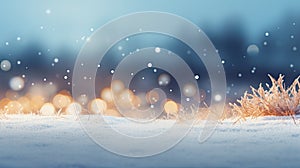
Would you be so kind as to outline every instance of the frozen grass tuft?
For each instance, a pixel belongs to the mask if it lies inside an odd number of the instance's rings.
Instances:
[[[265,90],[262,86],[262,84],[259,85],[258,89],[251,87],[252,93],[245,92],[241,99],[237,100],[238,104],[234,103],[229,105],[232,107],[232,111],[233,115],[238,117],[237,122],[241,120],[246,120],[247,117],[256,118],[262,116],[291,116],[295,123],[295,115],[300,113],[300,105],[299,107],[300,99],[300,94],[299,89],[300,85],[299,80],[300,76],[296,78],[290,87],[286,87],[284,83],[284,75],[280,74],[278,80],[274,79],[271,75],[268,75],[272,83],[270,87],[267,83],[266,85],[267,89]]]

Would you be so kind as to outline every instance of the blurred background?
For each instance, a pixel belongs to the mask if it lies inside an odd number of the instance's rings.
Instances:
[[[150,1],[132,0],[125,1],[119,0],[102,1],[98,0],[81,1],[69,0],[62,1],[54,0],[45,1],[29,0],[25,1],[9,0],[2,0],[0,7],[0,59],[1,63],[0,78],[0,98],[7,96],[7,90],[14,90],[21,94],[27,92],[33,85],[55,85],[56,90],[67,90],[71,91],[72,71],[77,55],[85,42],[92,33],[109,21],[126,14],[142,11],[156,11],[169,12],[184,17],[197,25],[205,32],[217,49],[224,65],[227,81],[227,101],[233,101],[244,93],[251,85],[257,87],[259,83],[270,82],[266,74],[270,74],[277,78],[279,74],[284,74],[288,86],[300,73],[300,11],[300,1],[296,0],[229,0],[225,1],[213,0],[191,0],[187,1],[179,0],[166,1],[154,0]],[[157,46],[167,48],[181,56],[191,67],[194,73],[199,75],[198,83],[200,88],[207,92],[209,98],[210,87],[208,75],[201,61],[188,47],[177,40],[166,36],[154,34],[144,34],[124,39],[111,48],[99,66],[96,85],[98,94],[101,89],[108,86],[114,68],[125,56],[140,48]],[[160,74],[167,73],[162,70],[158,70],[153,74],[153,68],[136,75],[131,87],[138,92],[145,91],[158,86],[157,81]],[[171,76],[170,85],[161,87],[167,91],[171,90],[174,95],[178,94],[177,83]]]

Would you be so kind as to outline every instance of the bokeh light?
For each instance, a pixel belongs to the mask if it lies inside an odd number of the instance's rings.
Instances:
[[[114,94],[115,93],[117,94],[123,91],[125,87],[122,81],[118,80],[115,80],[111,82],[111,88]]]
[[[23,78],[16,76],[18,77],[14,77],[10,80],[9,84],[11,89],[17,91],[22,90],[24,87],[25,82],[24,82]]]
[[[2,60],[0,64],[1,68],[1,70],[5,71],[9,71],[11,68],[11,64],[9,60]]]
[[[151,90],[151,91],[147,93],[147,100],[150,104],[154,104],[158,102],[160,98],[159,96],[159,92],[158,94],[155,90]]]
[[[81,95],[77,98],[77,102],[78,102],[83,106],[87,105],[89,100],[87,96],[85,95],[87,94],[83,94]]]
[[[171,77],[167,74],[163,73],[165,74],[161,74],[158,78],[158,84],[161,86],[165,86],[169,85],[171,81]]]
[[[184,84],[183,90],[183,94],[187,97],[192,97],[196,95],[197,91],[197,89],[195,85],[191,84],[186,84],[185,86]]]
[[[45,98],[43,96],[37,95],[31,95],[30,98],[30,102],[33,114],[34,113],[38,113],[38,112],[45,102]]]
[[[40,111],[40,114],[43,115],[48,116],[55,115],[55,108],[52,103],[46,103],[41,107]]]
[[[120,94],[115,100],[116,105],[123,110],[129,110],[133,108],[134,108],[133,99],[134,101],[134,95],[132,91],[128,89],[124,89],[126,90],[123,90]]]
[[[52,101],[53,105],[57,108],[60,109],[67,107],[71,102],[71,98],[68,96],[60,94],[56,94],[58,95],[55,95]]]
[[[17,100],[22,106],[23,110],[22,110],[24,114],[27,114],[32,113],[32,109],[31,106],[30,101],[27,97],[23,96],[25,97],[21,97]]]
[[[98,114],[103,114],[106,109],[107,111],[107,104],[104,100],[100,99],[95,99],[91,102],[90,107],[90,109],[93,113]]]
[[[5,109],[5,108],[10,101],[10,99],[6,98],[4,98],[0,100],[0,110],[4,111]]]
[[[259,48],[256,44],[252,44],[248,46],[247,51],[248,55],[250,56],[254,56],[258,54],[259,52]]]
[[[113,96],[112,92],[110,88],[104,88],[101,92],[101,98],[107,102],[109,103],[113,102]]]
[[[5,112],[6,110],[6,114],[21,114],[22,112],[22,105],[17,101],[11,101],[6,105]]]
[[[174,114],[178,113],[178,107],[177,103],[171,100],[167,100],[169,101],[166,101],[164,105],[164,109],[167,114]]]
[[[73,102],[71,104],[70,103],[66,109],[66,114],[72,115],[76,115],[80,114],[82,110],[82,107],[79,103]]]

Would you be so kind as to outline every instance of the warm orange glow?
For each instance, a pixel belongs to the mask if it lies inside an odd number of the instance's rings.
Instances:
[[[45,103],[41,108],[40,110],[40,114],[43,115],[48,115],[46,116],[50,115],[54,115],[55,113],[55,106],[54,108],[53,104],[49,103]]]
[[[71,93],[67,90],[61,90],[61,92],[60,90],[58,94],[61,94],[66,96],[71,97]]]
[[[38,95],[34,95],[30,97],[30,101],[31,107],[33,111],[33,112],[37,113],[40,109],[44,103],[45,102],[45,98],[42,96]]]
[[[113,103],[113,96],[110,88],[106,88],[102,90],[101,94],[101,98],[107,102],[111,103],[112,101]]]
[[[125,87],[122,81],[118,80],[115,80],[111,82],[111,88],[114,94],[118,94],[122,92],[123,91]]]
[[[133,102],[134,106],[140,109],[149,108],[149,104],[146,97],[148,96],[144,93],[140,93],[135,96],[134,97]]]
[[[44,97],[45,101],[57,93],[57,88],[53,83],[52,85],[48,84],[35,84],[35,85],[30,87],[29,91],[27,93],[29,97],[36,96],[38,95]]]
[[[147,93],[139,93],[136,95],[129,89],[125,88],[124,84],[119,79],[112,82],[111,88],[104,88],[101,92],[101,98],[91,99],[84,94],[81,95],[75,99],[73,99],[71,93],[66,90],[59,91],[58,94],[55,90],[55,85],[49,94],[46,86],[37,84],[31,87],[27,93],[17,92],[9,90],[5,94],[5,98],[0,99],[0,113],[7,114],[20,114],[18,113],[28,114],[32,113],[44,115],[67,114],[71,115],[84,114],[101,114],[111,116],[121,117],[123,115],[117,110],[131,112],[137,108],[141,110],[149,108],[150,104],[158,103],[158,101],[162,101],[159,92],[155,90],[153,90]],[[164,110],[168,115],[177,116],[180,106],[181,105],[171,100],[169,100],[164,103]],[[56,93],[52,94],[53,90]],[[114,96],[112,90],[113,90],[115,95]]]
[[[127,89],[125,90],[120,93],[120,94],[119,98],[124,101],[128,101],[129,102],[133,100],[134,96],[133,92],[131,90]]]
[[[67,108],[66,109],[66,113],[70,115],[77,115],[81,113],[82,112],[82,108],[80,104],[75,102],[74,102],[70,104],[69,104]]]
[[[19,102],[15,101],[10,101],[6,106],[5,110],[7,114],[17,114],[15,113],[20,114],[22,111],[22,106]]]
[[[153,90],[147,93],[147,100],[150,104],[154,104],[159,101],[159,94],[155,91]]]
[[[171,100],[168,100],[164,105],[164,109],[166,113],[171,114],[176,114],[178,111],[178,107],[177,103]]]
[[[31,104],[30,103],[30,99],[29,99],[26,97],[22,97],[17,100],[17,101],[21,104],[23,108],[22,112],[26,114],[33,112],[32,111]]]
[[[0,100],[0,110],[4,110],[4,109],[10,101],[10,99],[6,98],[4,98]]]
[[[103,114],[106,109],[107,109],[107,104],[104,100],[100,99],[95,99],[91,102],[90,107],[90,111],[91,111],[96,114]]]
[[[134,96],[133,100],[132,101],[133,106],[136,108],[138,108],[142,106],[142,101],[140,97],[138,96]]]
[[[18,92],[10,90],[8,90],[5,94],[6,97],[12,100],[15,100],[19,98],[20,96],[18,93]]]
[[[52,101],[53,104],[56,108],[61,109],[67,107],[71,102],[71,98],[69,96],[61,95],[63,94],[59,94],[55,95]]]
[[[119,107],[123,109],[127,109],[127,110],[131,109],[134,105],[133,103],[134,97],[134,95],[132,91],[128,89],[127,89],[123,91],[122,91],[116,100],[116,102],[118,106]]]
[[[113,109],[107,109],[104,113],[104,115],[109,116],[121,117],[122,115],[117,111]]]

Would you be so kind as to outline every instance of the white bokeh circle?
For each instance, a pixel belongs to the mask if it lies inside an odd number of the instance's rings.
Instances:
[[[217,121],[222,113],[225,104],[226,90],[226,80],[224,70],[218,53],[206,34],[194,24],[183,18],[173,14],[158,12],[140,12],[121,17],[106,24],[93,33],[81,50],[77,58],[74,68],[72,81],[73,85],[72,90],[73,97],[76,98],[84,94],[90,100],[95,99],[95,78],[98,64],[100,63],[106,53],[114,44],[127,37],[142,33],[157,33],[173,37],[181,41],[193,49],[203,62],[207,70],[211,83],[211,91],[212,97],[220,94],[223,99],[216,101],[212,98],[210,104],[212,112],[208,116],[205,125],[200,134],[199,139],[201,142],[208,138],[213,132],[217,124]],[[180,123],[177,121],[167,130],[162,133],[155,136],[139,137],[125,135],[114,129],[109,122],[106,121],[102,115],[79,115],[80,122],[87,134],[98,144],[107,150],[120,155],[132,157],[143,157],[158,154],[169,149],[178,143],[189,131],[196,119],[187,120]],[[174,69],[172,72],[177,82],[195,82],[194,76],[190,71],[185,74],[178,72],[179,67],[167,66],[167,71]],[[166,64],[161,64],[158,57],[150,61],[158,61],[152,64],[160,68],[165,69]],[[122,78],[119,74],[125,69],[121,67],[116,69],[113,77]],[[131,68],[135,68],[140,71],[139,63],[144,59],[136,59],[138,64],[132,64]],[[144,126],[148,124],[153,124],[151,119],[149,122],[132,122],[135,124],[141,124]],[[162,49],[158,52],[156,48],[148,52],[160,53],[166,51]],[[82,80],[86,77],[92,80]],[[128,84],[129,78],[122,79],[127,80],[126,84]],[[130,58],[124,58],[125,62]],[[197,87],[197,95],[199,93]]]

